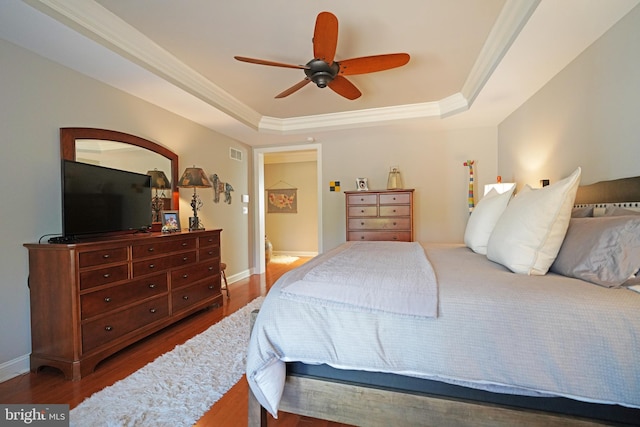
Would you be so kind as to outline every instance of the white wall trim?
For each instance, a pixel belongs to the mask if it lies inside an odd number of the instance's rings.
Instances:
[[[0,364],[0,382],[3,382],[15,377],[23,374],[29,372],[30,368],[30,358],[28,354],[14,359],[4,363]]]
[[[264,157],[265,153],[273,153],[291,151],[302,151],[315,150],[317,154],[316,158],[318,210],[318,252],[322,253],[323,249],[322,206],[322,191],[323,187],[322,174],[322,153],[320,144],[314,143],[315,144],[292,145],[275,147],[257,148],[253,148],[254,172],[254,190],[253,199],[257,202],[253,205],[255,222],[254,228],[254,238],[255,246],[253,252],[254,265],[253,270],[253,274],[261,274],[266,271],[264,238],[266,231],[264,206],[265,200],[264,165]]]

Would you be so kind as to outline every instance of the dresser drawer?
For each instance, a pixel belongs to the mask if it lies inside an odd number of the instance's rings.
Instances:
[[[378,194],[351,194],[347,196],[348,204],[351,205],[376,205],[378,200],[377,201]]]
[[[411,230],[411,222],[410,218],[359,218],[357,219],[349,219],[348,224],[348,228],[350,231],[355,230]]]
[[[80,272],[79,276],[80,280],[80,289],[86,289],[119,281],[124,280],[128,278],[128,264],[121,264],[113,266]]]
[[[199,250],[199,261],[212,260],[218,259],[219,261],[220,254],[220,250],[219,246],[213,246],[209,247],[206,247]]]
[[[362,205],[364,206],[350,206],[348,209],[348,217],[376,217],[378,214],[378,210],[377,206],[368,206]]]
[[[348,234],[348,241],[399,241],[408,242],[412,241],[411,232],[409,231],[401,231],[397,232],[391,231],[369,231],[357,232],[350,231]]]
[[[220,284],[219,275],[218,277],[209,280],[205,280],[193,285],[185,287],[172,291],[172,314],[184,310],[190,307],[214,298],[220,293]]]
[[[383,217],[409,216],[411,215],[411,209],[410,205],[401,205],[395,206],[380,206],[380,216]]]
[[[127,247],[122,247],[118,248],[106,249],[84,252],[79,253],[79,268],[83,268],[119,262],[128,261],[128,252]]]
[[[176,270],[171,272],[171,284],[173,289],[189,285],[199,280],[209,277],[218,277],[217,281],[219,282],[219,260],[214,260],[206,262],[200,263],[196,265]]]
[[[119,285],[114,286],[110,288],[85,294],[81,296],[81,318],[84,320],[110,311],[141,300],[159,295],[167,292],[168,288],[167,283],[167,273],[162,273],[147,278]]]
[[[166,295],[145,302],[125,310],[120,311],[96,320],[85,323],[82,327],[83,332],[82,334],[83,352],[85,353],[147,325],[168,317],[168,296]]]
[[[204,236],[198,237],[198,245],[200,248],[217,245],[219,246],[219,234],[217,233],[208,233],[208,234]]]
[[[189,237],[189,238],[169,240],[170,241],[156,241],[156,242],[139,245],[134,245],[132,248],[132,257],[134,261],[137,259],[150,257],[169,252],[182,251],[190,249],[195,249],[196,245],[196,237]]]
[[[411,193],[389,193],[385,194],[380,194],[380,204],[409,204],[411,197]]]
[[[172,268],[181,266],[191,264],[196,262],[196,250],[160,257],[147,259],[142,261],[134,262],[133,265],[133,276],[137,277],[162,271]]]

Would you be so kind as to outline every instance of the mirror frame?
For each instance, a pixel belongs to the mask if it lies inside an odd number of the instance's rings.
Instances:
[[[172,151],[158,144],[140,137],[121,132],[103,129],[91,128],[72,127],[70,128],[60,128],[60,137],[61,159],[76,161],[76,140],[89,139],[115,141],[140,147],[151,151],[163,156],[171,161],[171,169],[170,173],[171,187],[171,210],[179,210],[179,194],[177,185],[178,179],[178,155]]]

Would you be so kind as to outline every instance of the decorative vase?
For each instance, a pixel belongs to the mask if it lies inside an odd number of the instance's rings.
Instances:
[[[265,235],[265,262],[268,263],[269,263],[273,252],[273,246],[269,239]]]

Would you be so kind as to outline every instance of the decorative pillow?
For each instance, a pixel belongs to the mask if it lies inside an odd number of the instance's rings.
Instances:
[[[503,265],[516,273],[534,275],[543,275],[547,273],[561,246],[569,224],[571,213],[582,171],[578,167],[569,177],[548,186],[535,190],[527,186],[513,198],[498,221],[489,239],[487,249],[487,257],[491,260]]]
[[[640,267],[640,216],[609,216],[594,218],[572,218],[563,243],[557,257],[550,270],[563,275],[577,278],[607,287],[618,287],[628,282],[632,282]]]
[[[486,255],[488,240],[498,220],[504,211],[514,191],[515,186],[505,192],[500,194],[494,189],[490,190],[478,203],[469,217],[464,236],[464,241],[465,245],[477,253]]]

